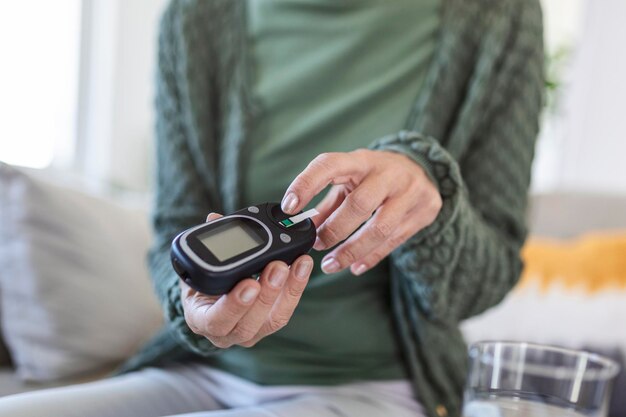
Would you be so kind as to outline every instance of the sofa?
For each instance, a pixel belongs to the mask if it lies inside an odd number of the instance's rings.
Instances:
[[[160,308],[152,293],[144,256],[150,241],[147,197],[113,194],[99,187],[49,171],[26,170],[0,163],[0,375],[0,396],[53,386],[59,386],[98,379],[109,374],[158,330],[162,323]],[[525,252],[528,267],[535,275],[525,274],[520,283],[500,305],[464,323],[462,329],[469,343],[480,340],[518,340],[554,344],[602,352],[622,361],[626,351],[626,268],[617,271],[609,286],[598,288],[593,277],[572,285],[562,285],[564,277],[546,279],[533,259],[552,252],[565,256],[591,239],[607,244],[626,235],[626,197],[573,193],[553,193],[532,196],[529,216],[531,236]],[[614,394],[611,417],[626,417],[626,382],[622,371]],[[593,265],[604,262],[601,256],[588,261]]]

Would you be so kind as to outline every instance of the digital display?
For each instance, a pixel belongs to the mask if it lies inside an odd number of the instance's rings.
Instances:
[[[261,245],[263,241],[256,233],[247,226],[245,222],[237,219],[232,221],[225,222],[214,229],[198,236],[198,238],[203,245],[210,250],[215,257],[221,262],[225,261],[236,256]]]

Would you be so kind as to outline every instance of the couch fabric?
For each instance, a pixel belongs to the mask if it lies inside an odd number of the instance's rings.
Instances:
[[[20,379],[43,382],[78,376],[113,366],[127,358],[158,330],[162,323],[160,309],[153,294],[144,258],[151,237],[146,211],[129,209],[82,192],[55,185],[2,163],[0,167],[0,208],[0,316],[2,333]]]

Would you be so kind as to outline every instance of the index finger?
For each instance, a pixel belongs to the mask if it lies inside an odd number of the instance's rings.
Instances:
[[[271,311],[267,320],[259,331],[254,341],[266,336],[279,330],[286,325],[293,314],[298,304],[308,282],[311,271],[313,267],[313,259],[308,255],[303,255],[291,264],[288,279]]]
[[[328,184],[342,184],[352,180],[356,182],[364,175],[364,165],[360,164],[353,153],[322,153],[314,159],[308,165],[293,181],[288,188],[281,203],[281,209],[288,214],[294,214],[303,209],[311,200],[316,195],[324,189]]]

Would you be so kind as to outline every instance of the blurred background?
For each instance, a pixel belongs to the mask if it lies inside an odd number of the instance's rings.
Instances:
[[[132,353],[160,327],[161,313],[152,295],[143,257],[151,239],[148,215],[153,173],[153,81],[158,21],[166,0],[28,0],[0,2],[0,157],[0,255],[0,395],[98,377]],[[623,362],[626,351],[626,135],[624,127],[626,87],[626,0],[541,0],[544,8],[548,92],[534,166],[529,213],[530,239],[524,250],[526,268],[520,284],[501,305],[462,325],[468,340],[503,339],[555,344],[605,353]],[[614,397],[611,416],[626,416],[626,380],[622,372]]]
[[[0,46],[4,56],[0,80],[0,110],[5,116],[0,121],[0,161],[35,168],[53,167],[78,173],[92,180],[118,188],[139,191],[148,191],[152,172],[152,109],[155,39],[159,15],[166,2],[162,0],[105,1],[89,0],[66,0],[51,2],[31,0],[18,2],[2,2],[0,17]],[[619,53],[626,35],[623,19],[626,14],[626,3],[618,0],[543,0],[545,18],[550,98],[545,112],[541,137],[538,143],[533,182],[533,192],[561,190],[626,194],[626,165],[622,160],[626,147],[622,125],[626,92],[626,54]]]

